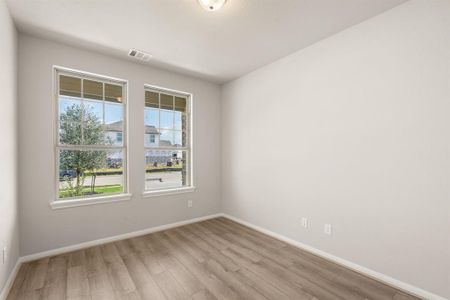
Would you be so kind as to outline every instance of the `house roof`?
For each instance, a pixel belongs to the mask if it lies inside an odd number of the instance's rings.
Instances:
[[[155,128],[157,127],[146,125],[145,126],[145,133],[148,134],[156,134],[160,135],[160,132]]]
[[[118,121],[109,124],[105,124],[104,126],[104,130],[106,131],[113,132],[122,132],[123,130],[123,121]],[[154,126],[145,125],[145,134],[160,134],[156,127]]]

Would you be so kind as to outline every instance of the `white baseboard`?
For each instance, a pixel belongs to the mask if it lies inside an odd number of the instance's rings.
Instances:
[[[21,258],[19,257],[16,263],[7,280],[1,292],[0,293],[0,300],[6,300],[7,297],[19,270],[22,263]]]
[[[22,263],[77,250],[116,241],[130,238],[177,227],[189,224],[219,217],[224,217],[275,238],[307,251],[339,264],[401,290],[425,299],[434,300],[449,300],[445,298],[393,278],[383,274],[351,262],[320,250],[279,234],[226,214],[221,213],[210,215],[191,219],[132,232],[73,245],[37,253],[25,256],[19,258],[8,279],[3,289],[0,294],[0,300],[5,300],[11,288],[15,278]]]
[[[354,263],[333,255],[300,242],[279,234],[263,228],[240,219],[223,213],[222,216],[236,222],[251,228],[255,230],[287,243],[329,260],[346,267],[357,272],[367,276],[393,287],[424,299],[433,300],[448,300],[448,299],[424,290],[375,271]]]
[[[221,214],[215,214],[211,215],[195,218],[177,222],[158,226],[136,231],[109,237],[96,240],[59,248],[28,255],[21,257],[21,262],[28,262],[47,257],[61,254],[95,246],[121,240],[144,235],[151,233],[165,230],[189,224],[206,220],[216,218],[223,215]]]

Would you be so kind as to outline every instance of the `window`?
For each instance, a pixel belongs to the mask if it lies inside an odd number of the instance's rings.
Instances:
[[[146,165],[145,180],[145,189],[150,192],[155,191],[161,191],[192,187],[191,164],[191,156],[192,154],[190,128],[190,117],[191,95],[147,86],[145,93],[145,134],[144,138],[145,148],[145,161]]]
[[[73,200],[79,198],[95,198],[122,194],[127,191],[126,180],[127,169],[126,126],[126,85],[124,81],[95,76],[79,72],[56,68],[56,96],[57,100],[56,111],[57,130],[56,135],[57,196],[58,200]]]

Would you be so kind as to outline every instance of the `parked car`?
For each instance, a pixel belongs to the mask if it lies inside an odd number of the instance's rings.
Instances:
[[[60,170],[59,174],[60,180],[66,180],[75,178],[77,174],[76,175],[76,170]]]

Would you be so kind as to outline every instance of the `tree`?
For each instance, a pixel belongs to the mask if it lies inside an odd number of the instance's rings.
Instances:
[[[60,143],[68,145],[93,145],[104,144],[110,141],[105,139],[101,122],[95,114],[79,105],[75,104],[67,108],[65,112],[60,115]],[[68,187],[69,196],[78,196],[83,194],[83,188],[87,170],[93,173],[97,169],[104,167],[106,160],[107,152],[104,150],[61,150],[60,155],[60,169],[67,170],[75,170],[75,186],[72,178],[67,179]],[[91,184],[92,193],[96,184]]]

